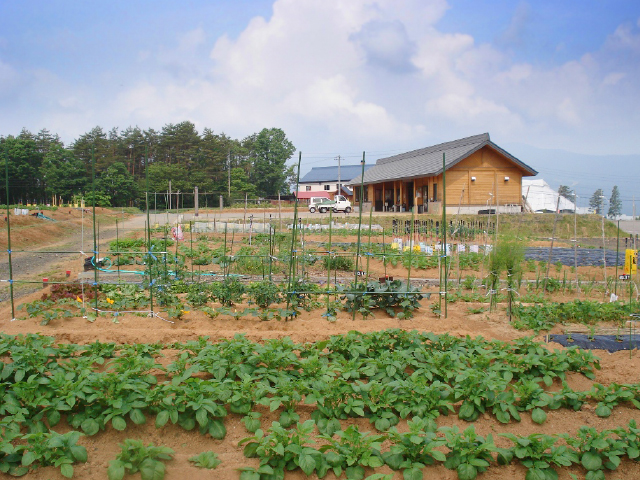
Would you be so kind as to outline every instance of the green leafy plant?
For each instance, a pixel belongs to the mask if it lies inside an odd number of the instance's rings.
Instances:
[[[111,461],[108,468],[108,476],[109,480],[120,480],[124,478],[125,473],[132,474],[140,472],[142,480],[163,480],[165,472],[165,466],[163,462],[171,459],[174,452],[171,448],[149,444],[145,446],[141,440],[130,439],[126,439],[120,445],[121,451],[116,457],[116,459]]]
[[[498,463],[502,465],[508,464],[515,455],[521,464],[527,468],[526,480],[558,480],[558,475],[552,465],[568,467],[579,462],[578,457],[574,451],[565,445],[556,445],[558,438],[544,434],[532,434],[526,437],[518,436],[508,433],[500,435],[511,440],[514,444],[511,449],[498,449]]]
[[[211,285],[212,296],[224,306],[229,307],[241,302],[245,291],[245,286],[235,277],[226,277],[222,282],[213,282]]]
[[[77,462],[83,463],[87,461],[87,452],[84,446],[77,445],[77,442],[82,435],[79,431],[71,431],[65,434],[60,434],[52,431],[50,432],[40,432],[23,435],[23,438],[27,441],[27,445],[23,447],[21,463],[22,467],[32,468],[35,466],[52,466],[60,468],[61,474],[68,478],[73,478],[73,464]],[[14,473],[19,473],[14,469]]]
[[[245,445],[244,454],[249,458],[259,457],[261,465],[257,468],[247,467],[241,468],[241,480],[259,480],[264,475],[276,475],[272,478],[283,478],[285,469],[290,470],[300,468],[307,475],[311,475],[315,470],[319,476],[324,476],[330,467],[321,452],[307,445],[313,443],[311,436],[315,426],[313,421],[309,420],[291,430],[285,430],[278,422],[274,422],[265,436],[262,430],[258,429],[255,436],[242,439],[238,445]]]
[[[447,459],[444,453],[435,449],[445,444],[444,439],[437,437],[435,420],[415,417],[408,422],[409,431],[401,434],[394,427],[388,435],[392,445],[389,451],[382,454],[385,463],[394,470],[403,470],[403,477],[408,480],[422,480],[423,476],[422,470],[425,466],[433,464],[437,461],[443,462]]]
[[[387,437],[383,435],[371,435],[367,432],[360,432],[357,426],[351,424],[345,431],[339,430],[333,436],[321,435],[322,439],[329,443],[320,448],[321,452],[328,454],[327,462],[331,465],[336,476],[340,476],[343,470],[346,474],[347,478],[356,480],[364,478],[365,467],[377,468],[385,464],[380,451],[381,444]]]
[[[262,309],[267,309],[270,305],[281,302],[280,289],[277,284],[267,279],[257,282],[250,283],[247,289],[247,293],[251,302],[252,302]]]
[[[445,467],[452,470],[456,470],[459,480],[474,480],[478,474],[486,471],[493,459],[491,453],[496,451],[492,436],[488,435],[486,441],[482,436],[477,435],[473,426],[469,427],[460,434],[458,427],[443,427],[439,430],[444,431],[446,440],[446,445],[450,451],[446,456]]]
[[[221,462],[217,454],[211,451],[207,451],[191,457],[190,456],[189,461],[193,463],[196,467],[208,469],[215,469]]]
[[[560,436],[565,439],[568,445],[575,449],[582,465],[587,471],[585,480],[605,480],[604,469],[615,470],[619,465],[621,461],[621,457],[626,453],[623,445],[621,441],[611,435],[617,432],[610,430],[604,430],[599,432],[592,427],[581,426],[575,438],[565,434]]]

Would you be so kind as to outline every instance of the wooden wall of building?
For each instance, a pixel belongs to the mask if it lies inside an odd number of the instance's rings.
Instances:
[[[522,204],[521,194],[523,170],[497,152],[488,147],[484,147],[449,169],[446,174],[447,188],[447,205],[457,205],[462,197],[461,205],[488,205]],[[471,179],[475,176],[475,181]],[[509,180],[504,179],[509,176]]]

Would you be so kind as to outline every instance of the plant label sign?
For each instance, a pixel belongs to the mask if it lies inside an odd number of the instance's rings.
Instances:
[[[619,275],[619,279],[622,280],[628,280],[630,279],[630,275],[626,274],[621,274],[623,275]]]

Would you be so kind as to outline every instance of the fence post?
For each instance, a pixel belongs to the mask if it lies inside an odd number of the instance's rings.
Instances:
[[[195,209],[194,216],[197,217],[198,217],[199,213],[199,207],[198,186],[195,186],[194,189],[194,211]]]

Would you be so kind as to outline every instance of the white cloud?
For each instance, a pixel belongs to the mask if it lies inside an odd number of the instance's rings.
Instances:
[[[445,0],[276,0],[270,18],[253,17],[238,34],[213,37],[205,19],[195,19],[191,29],[166,38],[163,46],[134,50],[135,68],[127,82],[111,82],[112,65],[105,65],[100,85],[83,84],[71,77],[60,78],[43,72],[21,70],[0,60],[0,95],[6,95],[8,85],[19,89],[14,101],[44,105],[45,113],[38,113],[39,126],[75,137],[96,125],[154,127],[187,119],[240,138],[264,127],[281,126],[297,147],[304,150],[381,149],[389,145],[415,148],[465,135],[489,131],[493,137],[565,148],[584,147],[591,138],[595,147],[599,127],[606,121],[618,136],[631,139],[636,128],[640,86],[630,80],[640,76],[640,24],[624,24],[613,30],[600,49],[561,64],[515,61],[509,49],[527,35],[531,9],[522,1],[506,33],[494,43],[480,43],[465,31],[443,33],[437,26],[450,7]],[[33,121],[26,112],[22,118]]]
[[[602,83],[606,86],[614,86],[620,82],[620,81],[626,77],[626,74],[621,72],[613,72],[605,76]]]

